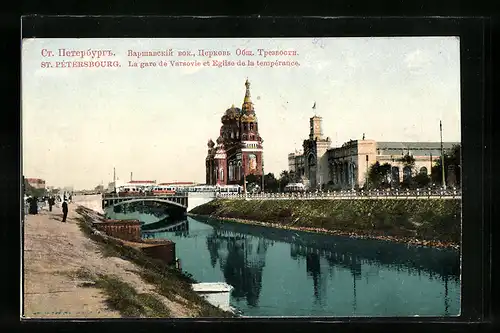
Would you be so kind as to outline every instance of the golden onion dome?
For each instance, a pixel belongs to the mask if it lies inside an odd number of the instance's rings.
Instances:
[[[244,122],[257,122],[257,117],[253,114],[245,114],[241,116],[241,121]]]

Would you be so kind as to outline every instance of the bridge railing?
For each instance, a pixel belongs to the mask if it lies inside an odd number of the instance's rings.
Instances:
[[[352,190],[317,192],[304,192],[282,193],[261,193],[253,194],[249,193],[245,194],[231,193],[216,193],[216,197],[220,198],[243,199],[345,199],[349,198],[356,199],[369,199],[398,198],[402,199],[406,198],[411,199],[442,198],[450,199],[457,198],[461,198],[461,190],[436,190],[418,189],[416,190],[370,190],[366,191],[362,190]]]
[[[186,192],[180,192],[172,194],[157,194],[155,195],[150,192],[141,192],[143,193],[123,194],[118,194],[114,193],[110,194],[103,194],[102,198],[105,199],[128,198],[147,197],[188,197],[188,193]]]

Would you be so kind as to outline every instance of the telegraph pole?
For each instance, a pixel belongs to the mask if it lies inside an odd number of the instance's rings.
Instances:
[[[243,192],[246,196],[247,191],[246,190],[246,173],[244,169],[243,172]]]
[[[264,190],[264,180],[265,176],[264,171],[264,165],[263,152],[261,153],[261,157],[262,173],[262,184],[261,191],[263,194]]]
[[[440,132],[441,150],[441,158],[442,184],[443,189],[447,189],[446,188],[445,171],[444,158],[443,141],[442,136],[442,123],[440,120]]]

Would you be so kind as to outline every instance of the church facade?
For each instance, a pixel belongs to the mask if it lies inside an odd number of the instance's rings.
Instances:
[[[241,109],[233,105],[227,109],[221,119],[221,125],[219,135],[215,143],[211,138],[207,143],[208,149],[206,160],[206,184],[211,185],[221,185],[242,184],[245,177],[252,174],[258,176],[263,176],[263,141],[259,133],[258,126],[258,122],[255,111],[250,92],[250,83],[247,79],[245,83],[246,90],[244,100]]]

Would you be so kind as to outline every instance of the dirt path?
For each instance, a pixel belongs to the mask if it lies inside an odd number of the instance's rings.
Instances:
[[[116,257],[103,257],[97,244],[85,236],[79,227],[75,219],[78,215],[75,211],[76,206],[70,203],[68,218],[66,223],[62,223],[62,213],[60,208],[54,207],[52,212],[42,210],[38,215],[26,215],[24,226],[24,318],[86,318],[121,317],[120,313],[107,308],[105,298],[100,289],[78,286],[85,281],[77,278],[75,274],[78,270],[83,268],[92,272],[117,276],[121,280],[130,284],[139,292],[150,292],[162,300],[170,310],[173,317],[191,317],[190,311],[183,306],[153,292],[154,287],[144,282],[134,271],[140,270],[135,264]]]

